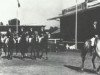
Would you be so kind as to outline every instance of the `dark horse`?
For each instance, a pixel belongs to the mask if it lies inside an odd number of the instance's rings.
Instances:
[[[8,38],[8,44],[7,42],[8,52],[8,59],[12,59],[13,51],[15,43],[14,38],[12,36]]]
[[[45,51],[46,55],[45,59],[48,59],[48,34],[47,33],[43,35],[41,40],[40,43],[40,50],[42,51],[41,56],[42,58]]]
[[[16,50],[16,56],[19,51],[20,51],[21,47],[20,43],[21,37],[18,36],[15,38],[16,42],[15,46]]]
[[[27,53],[27,47],[28,49],[27,45],[28,47],[27,43],[26,38],[27,35],[25,33],[21,36],[20,43],[20,50],[22,57],[23,58],[24,58],[26,53]]]
[[[37,59],[35,58],[40,58],[39,52],[40,50],[40,43],[39,42],[40,36],[39,36],[37,31],[35,31],[35,33],[32,38],[31,43],[31,57],[33,52],[34,52],[34,58]]]
[[[92,59],[93,68],[97,73],[99,71],[100,67],[100,66],[96,69],[95,63],[94,62],[96,57],[100,57],[100,38],[98,37],[96,37],[94,41],[94,48],[92,48],[93,49],[95,50],[93,50]],[[92,45],[91,47],[91,39],[90,39],[86,41],[84,46],[84,50],[81,52],[82,62],[81,70],[84,70],[84,64],[85,58],[87,53],[91,51],[91,50]]]
[[[33,56],[36,60],[37,55],[36,57],[36,53],[38,49],[38,42],[36,40],[36,36],[32,36],[31,38],[30,47],[31,51],[29,52],[31,52],[31,56],[30,56],[33,60]],[[33,55],[34,52],[34,57]]]

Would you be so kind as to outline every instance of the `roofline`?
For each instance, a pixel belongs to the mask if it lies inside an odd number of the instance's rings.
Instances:
[[[60,18],[71,15],[75,14],[76,11],[71,11],[73,12],[68,12],[68,13],[63,15],[62,13],[62,15],[51,18],[47,19],[48,20],[55,20],[59,18]],[[82,10],[78,10],[78,13],[89,10],[94,10],[92,9],[99,8],[100,7],[100,3],[97,3],[99,4],[91,7],[89,7],[87,8]]]

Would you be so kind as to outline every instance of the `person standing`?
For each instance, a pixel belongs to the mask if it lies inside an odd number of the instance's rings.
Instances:
[[[32,37],[33,33],[33,29],[31,28],[30,27],[29,33],[29,37]]]

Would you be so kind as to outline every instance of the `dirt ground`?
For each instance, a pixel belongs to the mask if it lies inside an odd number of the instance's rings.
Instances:
[[[33,60],[29,58],[25,58],[25,60],[22,60],[18,58],[15,58],[15,57],[11,60],[6,59],[2,56],[4,56],[4,53],[0,58],[0,75],[95,75],[97,74],[93,72],[92,69],[91,57],[88,55],[86,59],[85,65],[85,69],[82,73],[82,71],[80,71],[81,59],[80,54],[79,52],[71,51],[67,51],[65,52],[57,52],[59,53],[54,52],[50,52],[48,55],[49,59],[48,57],[48,60],[41,59]],[[98,67],[99,63],[99,59],[97,58],[95,62],[97,67]],[[20,55],[21,54],[17,55],[20,56]]]

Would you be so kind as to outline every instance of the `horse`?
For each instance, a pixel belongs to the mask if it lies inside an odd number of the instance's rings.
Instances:
[[[40,56],[42,58],[45,51],[46,56],[45,59],[48,59],[48,38],[49,38],[47,33],[43,35],[40,39],[40,49],[42,52]]]
[[[11,37],[7,38],[6,43],[8,51],[8,59],[12,59],[13,51],[13,50],[15,46],[15,38],[14,40],[13,36],[9,36]]]
[[[27,51],[28,47],[28,44],[26,40],[26,36],[27,36],[25,32],[21,37],[20,42],[20,50],[22,57],[23,58],[24,58],[26,53],[27,53],[28,49]]]
[[[34,56],[35,60],[37,56],[36,57],[36,52],[38,48],[37,49],[36,39],[34,38],[37,38],[33,35],[31,35],[33,36],[28,38],[29,42],[29,47],[31,55],[30,56],[33,60],[33,54],[34,52]]]
[[[15,46],[16,50],[16,56],[17,54],[20,50],[21,48],[20,49],[21,45],[20,44],[21,38],[22,37],[18,36],[15,38],[16,42]]]
[[[95,63],[94,62],[96,57],[100,57],[100,38],[99,37],[95,37],[95,38],[90,39],[85,42],[84,47],[84,51],[83,49],[81,53],[82,61],[81,70],[84,70],[84,64],[85,58],[87,53],[91,51],[92,50],[90,49],[94,49],[92,55],[92,62],[94,71],[98,72],[100,68],[100,66],[96,69]],[[94,47],[92,48],[90,47],[92,47],[92,43],[94,43]]]
[[[6,44],[7,36],[3,35],[0,37],[0,40],[2,45],[1,49],[2,48],[5,54],[6,57],[7,55],[7,45]]]
[[[30,47],[31,45],[31,55],[33,58],[32,54],[34,51],[34,58],[37,59],[35,58],[40,58],[40,53],[39,55],[40,49],[40,41],[41,37],[39,35],[37,31],[36,30],[34,35],[32,35],[32,36],[30,40],[31,40]]]
[[[91,49],[91,40],[89,39],[85,41],[84,45],[84,49],[81,50],[81,57],[82,59],[81,70],[85,69],[84,68],[84,66],[85,58],[87,54]]]
[[[33,41],[33,46],[34,44],[33,48],[35,60],[37,58],[39,58],[40,54],[39,56],[39,52],[40,48],[39,41],[40,36],[38,35],[34,35],[34,37],[32,41]]]

